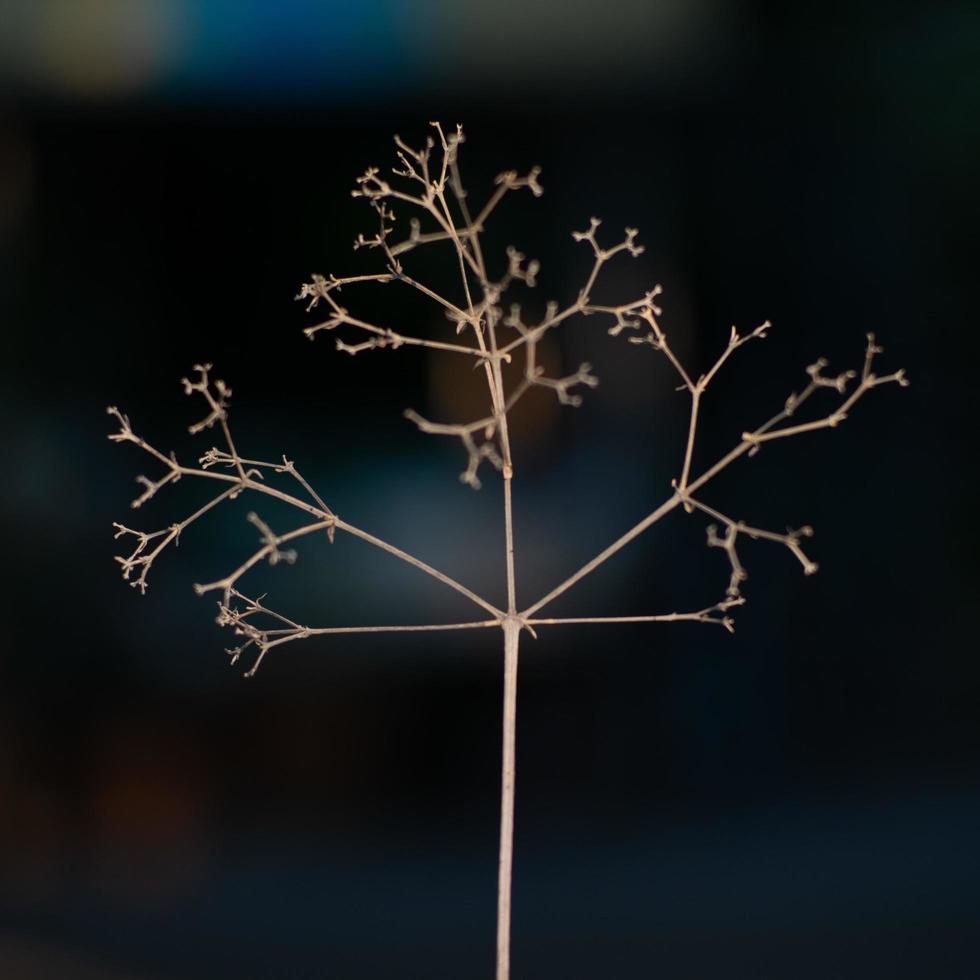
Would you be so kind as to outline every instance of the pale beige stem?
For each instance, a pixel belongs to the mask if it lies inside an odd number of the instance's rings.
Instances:
[[[500,834],[498,873],[498,903],[496,980],[510,980],[510,939],[514,814],[516,762],[516,707],[519,639],[521,624],[516,618],[510,617],[504,621],[504,682]]]
[[[512,470],[505,462],[504,477],[505,530],[506,567],[508,600],[508,615],[516,615],[516,587],[515,564],[515,552],[513,528],[512,491]]]
[[[702,390],[699,384],[693,388],[691,392],[692,401],[690,412],[689,428],[683,465],[679,488],[683,492],[686,488],[690,472],[693,456],[693,452],[697,430],[700,401]]]
[[[417,568],[463,595],[493,615],[499,617],[502,613],[495,606],[453,579],[424,562],[391,544],[337,518],[336,525],[337,529],[359,538]]]
[[[543,597],[520,614],[521,618],[525,619],[549,603],[605,562],[610,557],[680,504],[684,498],[676,494],[671,497],[582,567]]]
[[[520,623],[516,618],[516,588],[512,500],[513,467],[507,421],[505,392],[493,320],[488,318],[486,334],[493,357],[484,364],[500,441],[504,490],[505,550],[508,603],[508,617],[504,621],[504,683],[502,737],[501,809],[498,884],[497,959],[496,980],[510,980],[510,938],[514,813],[517,677]],[[464,260],[467,256],[453,225],[451,214],[441,191],[439,197],[457,250],[461,274],[468,304],[473,309]],[[470,262],[475,268],[485,294],[489,288],[478,234],[473,234],[472,243],[475,257]],[[473,317],[473,324],[481,350],[486,350],[484,334],[478,317]]]
[[[669,623],[687,621],[705,623],[715,623],[733,632],[733,624],[730,617],[712,615],[716,613],[723,613],[732,607],[744,604],[744,599],[740,597],[731,597],[711,607],[689,613],[675,613],[648,615],[601,617],[579,617],[540,619],[528,619],[523,622],[529,627],[560,625],[604,624]]]
[[[500,626],[499,620],[489,620],[460,623],[415,625],[381,625],[377,626],[312,628],[307,631],[309,636],[361,633],[423,632],[433,632],[491,628]]]
[[[512,497],[513,464],[509,439],[506,398],[493,318],[488,318],[486,332],[493,358],[486,368],[495,420],[500,439],[504,490],[505,552],[508,604],[508,617],[504,621],[504,681],[502,735],[501,806],[498,882],[497,960],[496,980],[510,980],[510,937],[514,819],[516,736],[516,709],[520,623],[516,618],[516,587]],[[477,232],[471,240],[476,268],[485,296],[490,288]],[[466,274],[461,243],[454,230],[454,239],[459,255],[461,273],[466,287]],[[444,196],[439,194],[448,222],[452,228],[452,219]],[[464,198],[457,196],[465,219],[470,224]],[[474,324],[482,350],[484,341],[478,320]],[[473,304],[467,287],[467,300],[472,311]]]

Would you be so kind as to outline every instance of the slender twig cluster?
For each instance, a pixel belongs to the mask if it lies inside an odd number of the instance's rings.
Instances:
[[[636,229],[627,228],[618,243],[601,244],[597,217],[572,237],[590,248],[591,268],[572,302],[549,302],[540,321],[526,323],[519,303],[503,304],[511,287],[534,288],[541,267],[511,246],[501,258],[499,277],[492,278],[480,238],[488,220],[507,195],[527,189],[535,198],[542,193],[537,167],[523,176],[511,171],[500,174],[486,203],[474,215],[461,181],[458,160],[464,134],[433,124],[434,131],[417,150],[396,136],[397,165],[389,178],[373,167],[357,179],[353,196],[366,199],[377,216],[377,230],[369,237],[359,235],[353,246],[378,252],[384,265],[380,271],[346,277],[315,275],[299,289],[309,311],[324,309],[327,317],[304,331],[313,340],[323,331],[336,332],[336,349],[350,355],[414,346],[463,356],[485,375],[488,408],[477,420],[433,421],[408,408],[404,414],[422,433],[458,439],[467,459],[460,480],[477,490],[484,462],[501,474],[504,491],[503,539],[506,561],[506,599],[499,606],[422,560],[346,521],[333,511],[289,459],[266,461],[240,456],[228,424],[231,390],[203,364],[182,381],[185,394],[203,399],[207,414],[189,428],[192,435],[217,430],[221,439],[190,466],[146,443],[117,408],[108,408],[120,428],[108,438],[136,445],[159,466],[162,476],[137,478],[142,490],[131,505],[139,508],[165,487],[187,477],[211,483],[218,493],[187,517],[151,533],[116,524],[116,537],[130,540],[132,552],[117,557],[124,579],[144,593],[152,564],[191,525],[225,501],[244,494],[293,506],[304,522],[287,530],[275,530],[255,511],[247,517],[258,533],[258,547],[224,578],[194,586],[198,594],[218,593],[218,622],[242,640],[228,651],[233,663],[249,653],[251,676],[271,649],[315,636],[369,632],[411,632],[500,628],[504,638],[504,708],[497,962],[497,980],[508,978],[513,817],[517,658],[520,633],[551,625],[679,622],[710,623],[734,630],[732,610],[746,602],[741,587],[747,576],[739,551],[742,538],[783,545],[810,575],[818,568],[802,548],[813,532],[809,525],[782,533],[749,525],[706,502],[703,495],[715,476],[742,457],[755,456],[767,443],[839,426],[868,391],[889,383],[908,384],[902,370],[879,376],[872,366],[881,349],[869,333],[862,369],[827,376],[822,358],[807,368],[808,383],[787,397],[780,411],[757,427],[745,430],[733,448],[700,472],[695,465],[701,403],[712,381],[738,348],[767,336],[769,321],[742,335],[733,327],[726,347],[710,368],[695,379],[674,352],[660,323],[659,284],[628,302],[603,306],[592,299],[605,265],[618,256],[639,257]],[[515,470],[508,427],[511,408],[536,387],[552,391],[562,405],[580,406],[583,391],[599,384],[588,363],[564,377],[549,377],[538,361],[538,346],[545,334],[577,316],[603,318],[608,334],[665,356],[691,400],[685,451],[664,499],[632,527],[542,597],[523,607],[518,603],[511,493]],[[464,623],[306,626],[241,590],[242,579],[259,564],[294,563],[300,539],[323,532],[332,542],[337,532],[348,534],[412,566],[471,600],[484,616]],[[694,611],[542,619],[541,610],[674,510],[708,517],[707,546],[724,552],[731,570],[722,599]],[[342,291],[370,284],[398,284],[437,304],[449,321],[451,339],[422,336],[364,319],[339,302]],[[444,296],[406,271],[401,258],[426,246],[446,247],[460,278],[457,296]],[[817,418],[798,422],[800,410],[823,388],[838,396],[839,402]],[[413,210],[406,233],[399,234],[395,207]]]

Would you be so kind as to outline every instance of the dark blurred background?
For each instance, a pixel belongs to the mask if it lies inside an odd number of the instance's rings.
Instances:
[[[600,214],[609,241],[635,223],[647,252],[611,265],[599,299],[620,300],[663,282],[664,326],[693,371],[708,367],[731,328],[773,320],[772,339],[740,351],[707,396],[697,465],[703,468],[779,407],[818,355],[839,369],[859,365],[868,329],[887,347],[880,368],[908,367],[913,387],[873,392],[841,429],[775,445],[717,479],[704,498],[729,513],[769,528],[814,524],[812,579],[778,546],[743,544],[749,577],[735,637],[702,625],[553,628],[524,643],[521,670],[513,962],[516,978],[965,978],[980,975],[980,687],[975,506],[976,228],[980,213],[980,9],[974,4],[788,4],[713,0],[502,3],[125,0],[0,2],[0,271],[3,584],[0,598],[0,976],[14,978],[481,978],[493,975],[501,661],[497,633],[314,639],[273,651],[254,680],[228,665],[212,602],[189,587],[225,574],[254,549],[243,500],[199,523],[154,566],[145,598],[120,582],[110,522],[154,529],[186,515],[201,499],[186,480],[134,514],[135,474],[154,471],[136,448],[109,444],[105,405],[118,403],[153,443],[191,458],[214,441],[185,432],[201,413],[177,385],[195,361],[210,360],[234,389],[232,423],[243,455],[293,458],[337,512],[503,602],[499,481],[475,493],[459,483],[459,445],[421,435],[400,416],[406,406],[448,420],[480,414],[479,378],[452,358],[379,350],[352,359],[300,331],[314,321],[292,297],[309,274],[376,270],[379,256],[349,247],[375,216],[348,191],[367,164],[392,164],[391,133],[420,143],[432,118],[467,127],[461,162],[472,200],[482,201],[500,169],[543,166],[544,198],[510,197],[487,236],[496,263],[509,243],[542,260],[539,289],[523,298],[531,317],[551,298],[573,299],[590,262],[568,233]],[[543,351],[555,371],[589,360],[603,382],[576,411],[535,392],[515,437],[519,595],[526,606],[659,503],[682,453],[687,402],[661,358],[580,318]],[[259,569],[250,583],[279,608],[315,625],[447,621],[472,615],[464,599],[351,539],[303,543],[296,568]],[[696,608],[720,598],[728,578],[724,555],[704,547],[704,519],[675,514],[551,607],[555,615],[647,613]],[[448,332],[445,320],[386,289],[344,292],[344,301],[409,331]],[[437,277],[445,258],[409,256],[414,274]],[[296,518],[261,509],[281,529]]]

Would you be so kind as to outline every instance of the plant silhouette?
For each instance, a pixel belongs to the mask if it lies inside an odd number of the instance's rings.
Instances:
[[[337,350],[351,356],[414,345],[458,357],[462,371],[479,370],[486,380],[486,412],[476,420],[436,421],[409,409],[404,415],[423,433],[458,440],[466,464],[459,479],[476,490],[488,471],[499,473],[503,486],[502,544],[506,563],[506,602],[500,607],[425,561],[351,523],[331,509],[291,460],[267,461],[240,455],[229,426],[230,388],[202,363],[182,382],[185,393],[203,401],[206,415],[190,427],[191,434],[218,431],[221,444],[209,449],[191,466],[141,439],[120,409],[108,408],[120,427],[108,438],[137,446],[159,465],[161,477],[138,476],[143,492],[131,503],[135,509],[181,478],[212,482],[217,495],[187,517],[151,533],[116,524],[116,537],[130,541],[133,550],[117,557],[124,579],[144,593],[152,564],[189,527],[224,502],[248,493],[259,503],[270,498],[295,507],[305,523],[279,532],[254,511],[247,516],[258,535],[258,548],[223,578],[194,586],[199,595],[217,594],[220,623],[240,639],[230,652],[232,663],[251,656],[250,677],[270,651],[309,637],[353,633],[501,630],[504,659],[502,765],[496,976],[509,978],[517,675],[521,634],[556,625],[691,622],[733,628],[732,610],[746,602],[740,587],[747,576],[739,553],[743,539],[769,541],[787,549],[809,575],[817,569],[803,549],[809,526],[781,533],[749,525],[707,502],[702,494],[721,471],[773,442],[841,425],[864,394],[887,383],[908,384],[903,371],[878,376],[872,368],[881,349],[869,334],[861,368],[829,376],[823,359],[806,368],[807,381],[768,421],[744,431],[732,449],[700,472],[695,467],[700,406],[712,381],[738,348],[767,336],[768,321],[742,335],[733,327],[726,347],[707,372],[694,377],[676,356],[661,325],[660,285],[619,305],[596,304],[592,293],[606,265],[618,257],[635,258],[644,251],[631,227],[617,243],[602,245],[598,218],[572,236],[590,250],[593,266],[572,302],[549,303],[541,320],[525,323],[520,306],[503,302],[512,286],[535,287],[539,265],[511,246],[500,262],[487,261],[481,239],[487,223],[507,196],[521,192],[541,196],[540,171],[501,173],[485,203],[473,213],[458,170],[464,131],[433,124],[433,132],[417,150],[395,136],[397,164],[387,176],[372,167],[357,179],[354,193],[374,209],[378,229],[370,237],[359,235],[353,247],[374,250],[384,262],[380,272],[344,277],[316,275],[299,290],[310,311],[325,311],[326,318],[305,330],[310,339],[335,331]],[[578,315],[603,320],[610,334],[668,360],[691,404],[684,454],[663,500],[607,547],[541,597],[522,607],[517,596],[518,563],[513,524],[512,496],[515,471],[508,425],[511,409],[538,389],[565,405],[580,406],[584,391],[599,384],[588,362],[566,377],[549,377],[538,361],[538,345],[544,336]],[[426,574],[466,597],[481,613],[472,621],[436,624],[307,626],[244,590],[243,579],[258,563],[294,563],[299,540],[317,533],[351,535]],[[730,568],[727,588],[719,599],[693,611],[546,618],[544,608],[673,511],[707,517],[707,545],[724,553]],[[448,339],[420,337],[360,318],[340,301],[359,288],[394,283],[426,297],[446,314]],[[455,298],[444,295],[413,276],[403,265],[420,248],[442,249],[458,281]],[[837,400],[830,412],[799,422],[812,397],[826,391]],[[396,208],[413,212],[406,231],[397,235]]]

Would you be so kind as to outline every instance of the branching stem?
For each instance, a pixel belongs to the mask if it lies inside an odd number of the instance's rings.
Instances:
[[[305,329],[311,339],[323,331],[335,331],[337,350],[353,355],[408,346],[467,356],[487,381],[488,408],[474,421],[433,422],[411,409],[404,414],[422,433],[458,439],[468,459],[460,480],[477,490],[484,461],[501,472],[503,487],[503,534],[506,600],[499,606],[410,553],[340,518],[286,456],[279,464],[240,456],[228,422],[231,391],[204,363],[182,381],[185,393],[202,397],[208,412],[189,432],[218,431],[225,446],[208,449],[194,468],[146,443],[117,408],[108,409],[120,425],[110,440],[133,443],[164,469],[161,478],[137,477],[142,489],[131,505],[140,508],[166,487],[185,479],[218,481],[221,492],[182,520],[150,533],[115,524],[117,538],[128,539],[134,550],[118,558],[124,578],[143,592],[151,565],[184,531],[223,502],[247,493],[296,508],[308,523],[279,534],[256,512],[247,517],[259,534],[259,547],[229,574],[196,588],[199,593],[221,592],[217,622],[243,641],[228,652],[234,664],[247,651],[255,657],[247,675],[253,675],[269,651],[312,636],[437,632],[500,628],[503,635],[503,707],[496,978],[509,980],[516,759],[516,709],[520,632],[545,626],[688,622],[734,627],[730,611],[746,602],[740,588],[747,575],[737,548],[742,538],[784,545],[810,574],[818,567],[804,554],[801,541],[813,532],[807,526],[781,533],[749,525],[702,501],[700,491],[738,458],[754,456],[767,443],[839,426],[865,393],[886,383],[908,384],[902,371],[878,377],[871,368],[881,350],[870,333],[861,370],[827,376],[822,358],[807,368],[809,384],[787,398],[781,410],[742,438],[729,452],[693,478],[702,401],[711,382],[739,346],[767,335],[768,320],[742,337],[733,326],[724,351],[697,380],[676,355],[660,323],[659,284],[623,304],[595,302],[605,266],[618,255],[641,256],[636,229],[626,228],[619,242],[601,244],[597,217],[572,237],[591,249],[591,266],[572,302],[549,301],[537,323],[525,323],[517,302],[505,312],[503,296],[514,284],[534,288],[540,265],[510,245],[500,278],[491,279],[481,236],[489,218],[511,191],[526,189],[537,198],[542,192],[536,167],[523,176],[509,170],[499,175],[486,203],[473,216],[460,175],[458,156],[464,137],[461,127],[449,132],[433,122],[434,132],[418,150],[396,136],[397,187],[372,166],[358,180],[352,195],[368,200],[378,221],[376,234],[358,236],[354,247],[369,249],[384,261],[381,271],[344,277],[314,275],[296,297],[324,310],[328,318]],[[542,337],[578,315],[604,320],[608,334],[663,354],[691,399],[687,438],[670,496],[550,591],[518,613],[513,494],[514,466],[508,416],[513,407],[533,389],[549,390],[562,405],[579,406],[584,391],[599,384],[588,363],[563,376],[549,377],[537,358]],[[336,531],[355,537],[428,575],[480,607],[488,619],[444,624],[307,626],[239,590],[239,582],[261,562],[292,564],[298,552],[284,546],[323,531],[332,544]],[[725,552],[731,570],[722,600],[692,612],[541,618],[536,614],[677,508],[711,517],[706,543]],[[441,318],[448,318],[461,342],[404,333],[353,314],[338,300],[343,290],[400,282],[434,304]],[[423,247],[451,245],[459,278],[456,297],[445,296],[404,269],[400,257]],[[842,399],[835,409],[817,420],[794,421],[797,412],[821,389],[831,389]],[[414,209],[407,236],[396,242],[394,203]],[[515,363],[508,389],[503,365]],[[278,476],[291,479],[286,490],[274,485]]]

